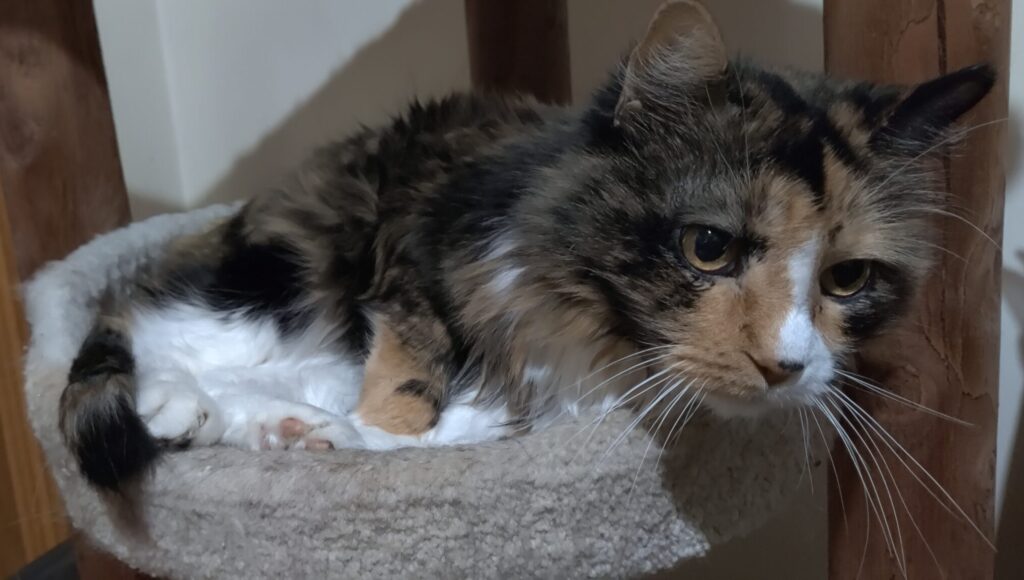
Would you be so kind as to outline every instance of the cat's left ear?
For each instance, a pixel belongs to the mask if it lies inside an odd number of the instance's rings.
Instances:
[[[900,101],[883,125],[872,133],[871,144],[877,149],[893,149],[912,154],[922,153],[939,144],[955,121],[970,110],[988,94],[996,80],[995,70],[989,65],[981,64],[962,69],[919,85]]]
[[[630,55],[624,74],[622,91],[615,112],[615,122],[619,125],[651,103],[670,103],[680,86],[698,83],[703,86],[722,77],[728,65],[727,53],[718,28],[706,8],[695,0],[670,0],[661,5],[649,26],[646,34]]]

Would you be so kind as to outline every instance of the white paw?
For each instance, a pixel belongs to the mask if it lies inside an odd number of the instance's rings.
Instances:
[[[344,448],[361,447],[361,439],[351,425],[337,418],[312,423],[290,416],[278,421],[273,421],[260,424],[260,433],[259,448],[264,449],[288,449],[329,450]]]
[[[346,419],[309,405],[252,395],[224,397],[219,400],[228,419],[228,427],[223,438],[224,443],[250,449],[298,449],[323,450],[365,447],[362,438],[350,422]]]
[[[153,437],[177,445],[211,445],[218,442],[224,432],[225,426],[220,410],[214,401],[195,386],[195,379],[184,373],[164,373],[140,378],[136,404],[137,411]]]

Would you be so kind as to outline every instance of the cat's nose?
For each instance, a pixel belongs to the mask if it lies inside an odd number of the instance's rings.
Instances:
[[[773,387],[778,386],[784,383],[794,375],[804,370],[805,364],[796,361],[786,360],[762,360],[752,356],[751,358],[755,365],[769,387]]]

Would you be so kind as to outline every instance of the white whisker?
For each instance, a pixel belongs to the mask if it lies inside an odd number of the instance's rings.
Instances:
[[[810,462],[809,435],[809,429],[804,408],[801,407],[796,409],[800,421],[801,435],[804,453],[804,468],[797,485],[801,485],[805,476],[808,477],[811,493],[814,494],[813,474],[811,473]]]
[[[846,506],[843,494],[841,481],[831,453],[828,453],[828,461],[830,465],[832,473],[835,479],[837,489],[836,489],[840,504],[841,510],[843,517],[844,527],[848,533],[849,529]],[[831,447],[826,437],[823,427],[818,419],[814,409],[809,409],[808,415],[814,422],[816,426],[822,442],[826,451]]]
[[[584,400],[595,392],[611,383],[617,379],[632,372],[636,372],[643,367],[653,365],[665,359],[669,355],[659,355],[646,359],[627,368],[602,381],[578,397],[572,404],[577,405],[583,402]]]
[[[643,454],[639,465],[633,478],[630,490],[627,496],[627,503],[630,500],[638,478],[646,459],[659,431],[675,406],[684,395],[688,392],[693,380],[688,384],[680,389],[679,387],[685,379],[679,378],[665,390],[672,390],[679,389],[679,392],[659,415],[656,425],[652,429],[651,436]]]
[[[870,480],[872,489],[874,485],[873,480],[865,472],[867,465],[851,439],[839,420],[821,400],[813,402],[832,425],[837,435],[847,451],[849,457],[864,491],[868,513],[873,512],[882,526],[883,539],[887,548],[892,550],[891,553],[895,553],[894,545],[887,534],[888,524],[882,524],[885,520],[880,509],[880,499],[876,502],[868,483]]]
[[[612,443],[609,447],[599,458],[599,463],[604,461],[612,452],[639,424],[663,399],[671,393],[667,388],[650,402],[622,432]]]
[[[863,418],[902,463],[928,493],[949,511],[951,505],[959,517],[969,524],[990,548],[995,550],[995,546],[975,522],[928,470],[887,431],[880,423],[842,392],[837,390],[832,390],[834,395],[847,403],[846,408]],[[945,499],[945,501],[938,498],[931,488],[922,481],[906,462],[902,460],[897,450],[917,468],[937,489]]]
[[[696,415],[699,411],[701,405],[706,397],[707,393],[703,390],[707,383],[706,379],[697,390],[696,394],[682,411],[676,422],[677,424],[681,418],[683,422],[678,425],[678,431],[676,431],[676,424],[674,424],[666,438],[666,447],[669,445],[675,445],[685,429],[687,425]],[[662,450],[664,453],[665,446]],[[697,398],[697,394],[699,394],[699,398]]]
[[[889,463],[885,459],[882,449],[878,446],[877,441],[878,436],[876,433],[872,438],[872,431],[861,417],[855,414],[851,415],[860,425],[879,458],[881,459],[895,490],[912,525],[928,551],[941,577],[945,576],[943,569],[929,542],[923,533],[897,484],[895,476],[890,467]]]
[[[666,382],[670,378],[661,378],[676,369],[669,367],[643,380],[629,389],[622,395],[609,407],[567,439],[567,443],[571,442],[578,435],[589,428],[593,427],[579,450],[585,449],[594,435],[606,417],[626,403],[635,398],[642,395],[662,383]],[[578,457],[580,451],[578,451],[573,461]],[[657,381],[652,384],[651,381]]]
[[[901,174],[905,170],[921,159],[932,153],[953,142],[963,138],[967,135],[977,130],[996,124],[1008,121],[1009,117],[987,121],[970,127],[964,128],[932,145],[906,162],[874,188],[878,192],[893,179]]]
[[[997,250],[1002,251],[1002,246],[986,232],[969,220],[955,213],[932,207],[934,208],[921,208],[922,211],[954,219],[966,225],[984,237]]]
[[[882,387],[878,385],[870,383],[867,378],[846,371],[836,370],[836,374],[856,383],[850,386],[847,382],[843,382],[849,386],[858,387],[870,393],[895,401],[913,408],[927,414],[946,420],[965,427],[976,427],[971,423],[963,420],[943,413],[906,398]]]
[[[893,540],[893,546],[894,550],[892,554],[898,564],[903,576],[907,577],[906,562],[906,552],[898,513],[889,483],[882,468],[882,465],[863,434],[858,429],[854,428],[850,430],[863,446],[863,450],[874,465],[879,478],[881,482],[892,511],[892,516],[895,532],[890,528],[887,532]],[[835,410],[842,411],[838,405]],[[887,520],[885,526],[889,525]],[[855,427],[855,423],[850,426]],[[892,484],[895,485],[895,479]],[[879,502],[881,498],[879,493]],[[884,514],[884,505],[882,508]]]

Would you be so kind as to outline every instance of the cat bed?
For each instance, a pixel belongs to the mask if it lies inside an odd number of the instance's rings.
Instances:
[[[100,237],[42,271],[26,286],[25,301],[32,332],[25,366],[29,414],[74,525],[101,547],[136,569],[168,578],[360,578],[513,578],[636,577],[706,553],[715,544],[744,533],[765,521],[797,487],[806,465],[799,421],[791,415],[727,421],[704,418],[688,426],[676,444],[659,457],[659,446],[641,428],[613,445],[634,418],[628,411],[615,411],[594,427],[593,417],[577,418],[543,431],[503,441],[460,447],[403,449],[387,452],[354,450],[249,452],[225,447],[201,448],[168,454],[142,487],[132,516],[87,486],[57,432],[57,408],[70,364],[94,317],[98,301],[107,286],[121,283],[177,236],[200,229],[208,221],[235,211],[236,207],[219,206],[183,214],[158,216]]]

